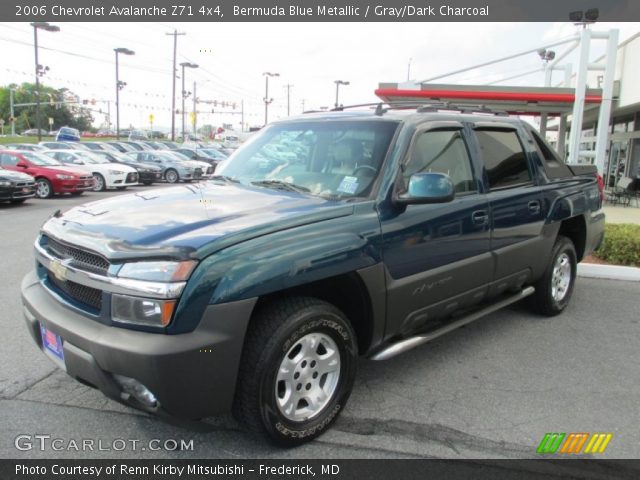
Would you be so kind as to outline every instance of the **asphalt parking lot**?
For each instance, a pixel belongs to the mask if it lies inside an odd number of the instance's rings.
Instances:
[[[348,405],[335,426],[321,438],[296,450],[281,450],[244,431],[230,418],[213,419],[202,432],[176,427],[109,400],[58,371],[35,347],[23,323],[19,291],[21,279],[32,266],[32,244],[40,226],[57,209],[65,209],[80,203],[121,193],[88,193],[79,198],[63,197],[46,200],[31,199],[22,205],[0,204],[0,343],[0,458],[36,458],[40,457],[91,458],[163,457],[176,458],[396,458],[419,457],[463,458],[530,458],[546,432],[611,432],[613,436],[604,458],[636,458],[640,456],[640,321],[638,310],[640,284],[579,278],[571,305],[563,315],[549,319],[530,314],[522,305],[516,305],[387,362],[360,361],[355,389]],[[17,450],[14,444],[16,436],[43,434],[66,441],[101,440],[104,451]],[[192,451],[153,451],[145,447],[150,439],[194,441]],[[138,440],[139,452],[128,447],[120,452],[116,439]],[[159,187],[131,188],[133,192]]]

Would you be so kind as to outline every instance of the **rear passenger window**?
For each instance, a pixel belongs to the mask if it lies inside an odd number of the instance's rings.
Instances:
[[[410,160],[406,165],[403,173],[405,185],[408,185],[410,176],[415,173],[423,173],[434,172],[447,174],[454,184],[456,193],[460,193],[476,191],[469,155],[460,130],[437,130],[422,133],[416,138]]]
[[[537,147],[543,161],[544,168],[548,178],[552,179],[565,178],[572,176],[571,172],[564,162],[551,149],[541,137],[538,133],[533,130],[529,130],[531,135],[535,141]]]
[[[480,145],[489,180],[490,189],[496,189],[521,185],[531,182],[531,177],[527,163],[526,155],[515,131],[499,130],[475,130]]]

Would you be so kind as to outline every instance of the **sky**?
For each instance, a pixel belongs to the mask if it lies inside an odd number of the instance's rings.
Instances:
[[[178,37],[177,61],[196,63],[200,68],[185,70],[186,91],[192,91],[194,80],[197,86],[197,98],[201,100],[235,103],[237,115],[221,113],[232,109],[198,103],[198,125],[232,123],[240,129],[240,105],[244,101],[245,125],[258,126],[264,123],[265,71],[278,73],[279,77],[269,78],[269,97],[274,99],[269,108],[269,121],[287,116],[287,84],[289,88],[289,107],[291,115],[307,110],[333,106],[335,99],[335,80],[350,81],[349,85],[340,87],[340,101],[343,105],[376,102],[374,91],[380,82],[403,82],[408,79],[422,80],[551,43],[575,34],[579,28],[570,23],[261,23],[81,23],[51,22],[62,29],[58,33],[39,32],[40,63],[51,68],[41,81],[52,87],[67,87],[83,99],[96,100],[94,116],[97,126],[105,120],[108,102],[115,122],[115,48],[124,47],[136,51],[134,56],[120,56],[120,79],[128,83],[121,93],[120,127],[149,128],[149,116],[154,115],[154,129],[167,130],[171,124],[171,105],[173,37],[167,34],[175,30],[186,34]],[[0,23],[0,85],[34,81],[33,29],[26,23]],[[542,67],[542,60],[533,53],[517,59],[473,70],[436,81],[442,83],[482,85]],[[597,30],[620,29],[620,42],[640,31],[640,23],[598,23],[590,28]],[[541,72],[509,81],[502,85],[542,86],[544,76]],[[604,41],[592,50],[592,60],[603,53]],[[177,79],[176,107],[180,108],[181,77]],[[189,97],[186,110],[191,112],[193,99]],[[553,47],[559,55],[566,46]],[[176,125],[179,131],[181,119],[178,115]],[[559,72],[552,83],[561,81]],[[565,60],[573,61],[575,53]]]

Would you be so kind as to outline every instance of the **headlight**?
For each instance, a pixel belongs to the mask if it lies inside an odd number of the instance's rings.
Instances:
[[[121,278],[128,278],[140,280],[160,282],[178,282],[187,280],[197,263],[194,259],[180,262],[174,261],[157,261],[143,262],[125,263],[118,272],[117,276]]]
[[[12,182],[10,181],[0,180],[0,186],[4,187],[8,187],[12,186]]]
[[[108,170],[108,173],[111,175],[119,175],[124,174],[124,172],[116,170]]]
[[[150,326],[165,327],[170,323],[174,308],[176,304],[176,300],[166,300],[150,299],[116,294],[112,294],[111,313],[114,322]]]
[[[71,175],[57,174],[56,173],[56,178],[64,180],[69,180],[74,178],[75,177]]]

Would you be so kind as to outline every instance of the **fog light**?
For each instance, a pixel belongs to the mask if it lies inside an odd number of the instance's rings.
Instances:
[[[124,400],[128,400],[128,395],[132,396],[141,403],[146,406],[152,408],[157,406],[158,402],[155,396],[148,388],[138,381],[132,378],[115,374],[113,376],[116,381],[122,388],[123,392],[121,395]]]

